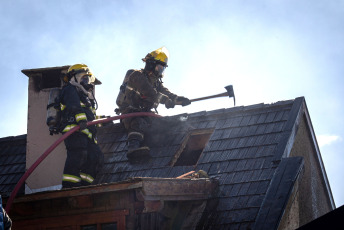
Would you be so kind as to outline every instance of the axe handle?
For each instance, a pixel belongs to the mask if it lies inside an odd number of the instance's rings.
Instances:
[[[228,96],[228,92],[223,93],[210,96],[203,97],[199,98],[192,99],[189,101],[193,102],[197,101],[206,100],[208,99],[221,97]]]

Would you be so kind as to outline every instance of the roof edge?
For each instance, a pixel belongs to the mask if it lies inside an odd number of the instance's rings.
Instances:
[[[290,111],[290,115],[288,119],[282,134],[281,140],[279,142],[276,149],[276,153],[273,159],[274,164],[275,163],[279,163],[281,161],[282,157],[288,157],[292,148],[301,119],[303,112],[304,112],[303,107],[305,101],[305,97],[299,97],[294,100],[292,107]]]
[[[291,113],[290,117],[287,122],[286,126],[282,134],[282,138],[277,147],[276,153],[273,160],[274,163],[277,164],[281,161],[283,157],[289,157],[301,120],[305,118],[309,134],[311,138],[317,155],[317,159],[322,173],[326,189],[332,208],[335,209],[335,204],[333,196],[325,169],[325,167],[321,155],[319,147],[317,142],[315,133],[310,117],[305,98],[303,97],[297,97],[294,102],[292,108],[290,112]]]
[[[21,135],[13,136],[1,137],[0,139],[0,143],[2,142],[6,142],[10,141],[10,142],[14,141],[23,140],[27,138],[27,134],[23,134]]]
[[[217,182],[213,179],[203,179],[205,178],[196,179],[182,178],[184,179],[172,178],[140,177],[135,177],[122,181],[110,183],[98,184],[82,187],[71,188],[69,189],[44,191],[36,193],[28,194],[16,198],[14,203],[28,202],[51,199],[94,194],[98,193],[115,192],[130,190],[135,190],[139,189],[142,190],[140,198],[141,196],[145,200],[157,200],[161,199],[168,200],[180,196],[186,196],[188,200],[197,199],[207,199],[217,187]],[[185,190],[186,185],[196,188],[192,191]],[[172,194],[165,195],[161,192],[166,191]],[[175,188],[171,189],[171,184],[175,184]],[[155,189],[159,187],[161,189]]]
[[[274,229],[278,229],[281,220],[283,216],[284,212],[294,188],[296,182],[299,178],[304,167],[304,161],[303,157],[292,157],[290,158],[283,158],[276,170],[273,176],[271,181],[267,192],[257,216],[255,224],[253,229],[257,230]]]
[[[28,77],[30,77],[31,74],[40,73],[45,71],[56,70],[62,70],[66,69],[66,70],[71,66],[69,65],[64,65],[66,66],[49,67],[42,68],[28,69],[24,69],[20,71]]]
[[[320,150],[316,137],[315,133],[311,120],[309,112],[307,106],[306,102],[304,100],[304,116],[306,120],[307,127],[309,131],[311,138],[313,142],[314,146],[317,156],[318,161],[324,180],[326,187],[327,192],[330,199],[331,204],[333,211],[336,207],[333,196],[329,181],[327,175],[324,164],[322,158]]]
[[[196,112],[192,113],[185,113],[173,115],[170,117],[183,117],[188,116],[192,117],[203,116],[214,116],[219,115],[225,113],[237,113],[245,111],[257,110],[262,109],[268,107],[278,107],[293,103],[294,104],[296,100],[300,100],[305,98],[303,97],[297,97],[299,98],[288,100],[280,101],[264,104],[266,103],[261,103],[244,106],[238,106],[227,108],[222,108],[208,111],[206,110]]]

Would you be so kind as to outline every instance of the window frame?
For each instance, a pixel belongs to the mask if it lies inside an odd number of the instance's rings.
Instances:
[[[183,141],[180,147],[172,159],[169,164],[171,167],[178,166],[195,166],[197,165],[200,158],[203,153],[204,149],[207,145],[214,131],[214,128],[211,128],[207,129],[197,129],[190,131],[186,137]],[[190,145],[194,146],[191,151],[201,151],[198,153],[197,160],[192,162],[194,162],[194,164],[186,163],[183,162],[183,158],[188,155],[189,149],[188,151],[188,146],[191,146]],[[202,142],[194,143],[191,142],[198,138],[203,139],[203,141]],[[197,148],[194,147],[197,146]]]

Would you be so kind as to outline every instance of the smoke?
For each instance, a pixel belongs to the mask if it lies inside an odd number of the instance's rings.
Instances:
[[[179,120],[182,122],[187,121],[188,117],[189,116],[182,116],[178,118],[180,119]]]
[[[149,118],[150,122],[144,125],[145,142],[150,148],[154,147],[158,147],[171,146],[176,142],[180,143],[185,137],[188,131],[194,129],[192,125],[188,123],[188,117],[184,115],[180,116],[165,117],[157,118]]]

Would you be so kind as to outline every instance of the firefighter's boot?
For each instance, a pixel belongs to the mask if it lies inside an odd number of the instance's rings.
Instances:
[[[151,155],[149,153],[150,151],[149,147],[145,146],[141,146],[143,141],[143,134],[136,132],[132,132],[128,134],[128,145],[127,158],[130,160],[137,160],[148,157]]]

